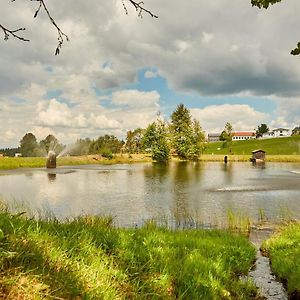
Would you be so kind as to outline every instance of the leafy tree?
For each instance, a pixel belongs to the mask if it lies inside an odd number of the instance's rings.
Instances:
[[[140,128],[138,128],[132,131],[128,131],[127,133],[125,147],[127,152],[131,154],[134,153],[140,153],[142,150],[142,146],[143,130]]]
[[[38,146],[36,138],[33,133],[26,133],[23,137],[20,142],[20,151],[23,157],[31,157],[38,156]]]
[[[123,145],[121,141],[117,139],[117,137],[113,135],[109,135],[107,134],[103,136],[101,136],[96,140],[92,142],[91,142],[89,150],[90,154],[105,154],[105,155],[110,152],[113,154],[120,152],[120,150]]]
[[[168,138],[168,127],[165,122],[163,122],[159,117],[158,120],[149,125],[145,131],[145,133],[142,140],[142,144],[144,148],[151,148],[152,158],[155,160],[159,162],[165,162],[169,159],[170,153],[170,148]]]
[[[225,127],[220,136],[220,140],[223,141],[223,148],[228,147],[229,147],[229,152],[231,152],[231,145],[233,133],[233,125],[232,127],[231,123],[227,122],[225,125]]]
[[[59,144],[59,142],[57,138],[54,135],[50,134],[45,138],[46,139],[40,141],[40,146],[41,150],[45,150],[47,154],[50,150],[51,150],[56,152],[57,154],[61,152],[63,148],[63,145]]]
[[[84,139],[78,139],[74,145],[75,146],[71,148],[70,153],[71,155],[76,156],[85,155],[89,154],[89,150],[92,142],[90,138],[86,138]]]
[[[268,9],[270,5],[272,5],[282,1],[283,0],[251,0],[252,7],[253,6],[255,6],[261,9],[261,8]],[[291,50],[291,54],[294,55],[300,55],[300,42],[298,42],[297,47],[295,49]]]
[[[269,132],[269,129],[267,125],[265,124],[261,124],[256,131],[256,137],[260,137],[265,133]]]
[[[171,132],[172,136],[173,146],[178,156],[182,159],[193,159],[200,155],[201,149],[201,144],[204,139],[204,135],[198,121],[192,121],[191,117],[190,112],[183,104],[179,104],[176,109],[171,116]]]

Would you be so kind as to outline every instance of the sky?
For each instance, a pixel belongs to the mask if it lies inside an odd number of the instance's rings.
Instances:
[[[266,123],[270,129],[281,127],[292,129],[300,124],[300,57],[289,54],[300,39],[299,30],[300,0],[286,0],[265,10],[251,7],[250,0],[197,0],[181,1],[144,0],[146,7],[159,16],[157,20],[145,14],[140,19],[129,3],[127,15],[120,0],[86,1],[56,0],[46,1],[49,10],[59,26],[69,37],[70,41],[63,44],[60,55],[54,55],[57,44],[57,33],[44,12],[40,12],[37,18],[32,18],[38,5],[33,1],[1,1],[0,24],[12,29],[26,27],[22,35],[31,41],[25,43],[11,37],[8,41],[0,40],[0,147],[16,147],[25,133],[31,132],[40,140],[53,133],[64,145],[86,137],[95,138],[104,134],[112,134],[124,139],[127,131],[140,127],[144,128],[156,119],[159,112],[167,122],[179,103],[185,104],[207,133],[221,131],[227,122],[231,123],[235,131],[253,130],[262,123]]]

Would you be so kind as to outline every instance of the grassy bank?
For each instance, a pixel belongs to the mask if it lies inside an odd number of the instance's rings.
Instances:
[[[282,228],[283,229],[262,244],[262,249],[266,255],[270,257],[272,270],[280,280],[282,280],[286,284],[288,292],[291,296],[296,297],[293,299],[300,299],[300,224],[298,223],[296,224],[291,224],[287,226]]]
[[[118,155],[111,160],[94,155],[74,157],[62,157],[57,159],[57,166],[75,165],[96,164],[120,164],[133,163],[152,162],[151,156],[147,154],[135,154],[130,157],[126,154],[124,155]],[[44,167],[46,164],[46,158],[32,157],[34,158],[24,158],[20,157],[16,158],[4,157],[0,157],[0,169],[5,170],[21,168],[35,168]],[[269,162],[300,162],[300,155],[268,155],[266,161]],[[213,162],[224,162],[224,155],[220,154],[213,155],[209,154],[204,154],[200,156],[199,161],[206,162],[210,161]],[[228,162],[249,162],[250,155],[228,155]],[[170,160],[179,161],[179,159],[174,157]]]
[[[266,158],[265,162],[295,162],[300,163],[300,155],[267,155]],[[223,162],[224,160],[224,155],[220,154],[208,155],[210,154],[204,154],[200,156],[200,161],[207,162],[205,161],[219,162]],[[228,161],[231,162],[249,162],[250,157],[251,159],[251,154],[247,154],[249,155],[227,155],[228,157]]]
[[[97,155],[79,156],[77,157],[73,156],[65,157],[59,157],[57,160],[57,166],[70,165],[98,164],[108,164],[127,163],[131,163],[148,162],[152,161],[151,156],[143,154],[139,155],[134,154],[129,157],[128,153],[123,155],[117,155],[111,160],[101,157]],[[46,158],[38,157],[0,157],[0,169],[6,169],[29,168],[33,168],[44,167],[46,164]]]
[[[7,299],[124,299],[254,299],[257,290],[248,282],[239,280],[239,275],[247,273],[255,259],[255,251],[246,238],[223,231],[194,230],[174,231],[158,228],[152,222],[140,229],[123,229],[111,227],[111,218],[85,217],[63,223],[56,221],[37,221],[27,219],[23,216],[12,216],[8,213],[0,212],[0,297]]]
[[[231,144],[231,153],[235,155],[246,155],[250,156],[252,151],[258,149],[262,149],[267,152],[267,156],[272,155],[300,155],[300,135],[296,136],[279,138],[259,139],[240,141],[233,141]],[[207,144],[204,154],[214,154],[227,155],[230,154],[229,147],[224,147],[222,142],[212,142]]]

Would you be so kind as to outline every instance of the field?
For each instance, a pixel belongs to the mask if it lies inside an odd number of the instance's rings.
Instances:
[[[136,155],[134,154],[129,157],[128,153],[123,155],[117,155],[111,160],[101,157],[98,155],[78,156],[78,157],[73,156],[59,157],[57,160],[57,166],[70,165],[98,164],[107,164],[126,163],[130,163],[147,162],[152,161],[151,156],[147,155],[148,154]],[[7,169],[28,168],[32,168],[45,167],[46,163],[46,158],[40,157],[0,157],[0,169]]]
[[[288,292],[293,298],[291,299],[300,299],[300,231],[300,223],[292,224],[282,228],[279,232],[263,243],[262,249],[266,255],[270,257],[272,270],[280,280],[281,280],[286,284]]]
[[[152,221],[139,229],[123,229],[112,227],[112,218],[84,217],[62,223],[55,220],[41,221],[25,218],[23,214],[11,215],[4,210],[0,214],[0,297],[7,299],[205,299],[256,299],[256,289],[249,281],[240,281],[239,276],[248,273],[255,258],[255,250],[245,237],[218,230],[195,230],[173,231],[163,228],[158,228]]]
[[[261,149],[266,151],[267,158],[270,155],[300,155],[300,135],[296,136],[279,138],[261,139],[238,141],[233,141],[230,148],[228,147],[223,148],[223,142],[212,142],[207,145],[204,154],[226,155],[230,154],[239,155],[248,155],[250,158],[252,150]],[[231,153],[229,152],[231,147]]]

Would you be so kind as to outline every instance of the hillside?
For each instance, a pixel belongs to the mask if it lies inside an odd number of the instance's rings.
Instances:
[[[260,149],[264,150],[269,155],[300,155],[300,135],[296,136],[279,138],[261,139],[250,140],[240,141],[233,141],[231,144],[231,154],[246,155],[250,155],[253,150]],[[229,154],[229,147],[224,147],[224,142],[211,142],[206,145],[206,148],[203,154]]]

